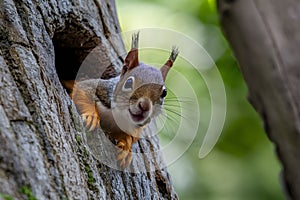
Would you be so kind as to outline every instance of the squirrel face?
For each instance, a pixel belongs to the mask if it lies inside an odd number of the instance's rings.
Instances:
[[[126,74],[121,75],[120,80],[117,85],[114,92],[113,98],[113,102],[114,106],[112,106],[115,111],[115,117],[117,117],[117,123],[119,123],[120,128],[126,131],[126,132],[130,132],[138,127],[142,127],[150,122],[151,118],[159,114],[164,98],[166,95],[166,91],[161,71],[153,67],[141,63],[136,67],[127,71]]]
[[[150,122],[152,118],[156,116],[160,113],[164,98],[167,92],[164,85],[164,81],[170,68],[171,68],[178,54],[178,50],[174,47],[168,61],[162,66],[160,70],[142,63],[138,61],[138,51],[137,47],[138,43],[138,34],[134,34],[132,40],[132,47],[125,59],[120,79],[115,88],[113,95],[112,105],[113,115],[117,125],[124,131],[129,134],[136,136],[139,134],[137,130],[142,129],[146,124]]]

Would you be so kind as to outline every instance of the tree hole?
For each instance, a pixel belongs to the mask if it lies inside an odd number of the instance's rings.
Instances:
[[[78,73],[81,66],[86,57],[97,47],[101,45],[101,49],[110,47],[103,47],[101,39],[95,35],[93,31],[89,30],[85,30],[79,22],[72,22],[68,25],[61,31],[56,32],[53,38],[53,42],[55,50],[55,64],[57,73],[60,80],[63,86],[67,89],[68,93],[72,91],[74,80],[78,80]],[[96,56],[98,60],[94,61],[90,64],[89,69],[83,75],[80,71],[80,76],[81,80],[92,78],[102,78],[106,79],[114,77],[118,74],[112,64],[105,64],[105,72],[100,75],[97,68],[98,64],[95,64],[95,62],[100,63],[104,62],[103,60],[107,63],[107,59],[103,59],[101,58],[106,58],[105,53],[107,51],[98,51]]]

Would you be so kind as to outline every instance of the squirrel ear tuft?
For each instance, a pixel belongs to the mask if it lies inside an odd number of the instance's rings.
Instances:
[[[173,65],[173,64],[175,61],[179,53],[178,47],[174,46],[175,47],[172,47],[171,55],[170,56],[166,63],[160,68],[162,75],[164,82],[170,69]]]
[[[126,73],[129,70],[134,68],[138,66],[139,62],[138,57],[138,48],[139,32],[132,34],[132,40],[131,49],[128,53],[125,59],[122,71],[122,75]]]

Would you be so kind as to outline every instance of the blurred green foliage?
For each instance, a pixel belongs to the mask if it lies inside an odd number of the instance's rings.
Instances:
[[[129,30],[150,27],[159,27],[172,29],[183,33],[193,38],[205,48],[215,62],[222,76],[225,86],[227,98],[227,112],[225,124],[222,134],[217,144],[211,153],[206,158],[199,160],[198,155],[199,150],[203,137],[196,138],[194,142],[185,154],[173,164],[169,168],[175,187],[180,199],[195,200],[201,199],[210,200],[254,200],[264,200],[268,199],[277,200],[284,198],[281,190],[279,181],[280,165],[275,155],[273,146],[267,137],[263,130],[263,124],[259,117],[247,100],[247,88],[239,69],[228,44],[224,38],[221,31],[218,19],[215,0],[175,0],[171,1],[167,0],[117,0],[117,7],[122,30]],[[207,92],[199,87],[197,90],[199,96],[205,96]],[[193,79],[193,72],[187,72],[190,79]],[[199,78],[197,85],[205,84]],[[167,137],[161,136],[163,144]],[[199,104],[205,104],[205,100]]]

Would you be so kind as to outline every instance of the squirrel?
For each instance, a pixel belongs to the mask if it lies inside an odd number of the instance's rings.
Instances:
[[[140,62],[138,58],[138,50],[139,32],[132,35],[132,42],[131,49],[125,58],[120,76],[106,80],[102,79],[92,79],[71,83],[74,86],[70,95],[76,106],[82,118],[86,128],[91,131],[100,126],[103,131],[111,138],[115,141],[118,148],[117,153],[117,159],[118,163],[121,167],[125,167],[129,165],[132,159],[132,146],[139,138],[142,131],[153,118],[161,112],[162,106],[167,93],[164,83],[168,73],[179,53],[178,48],[173,47],[169,58],[165,64],[159,69],[153,67]]]

